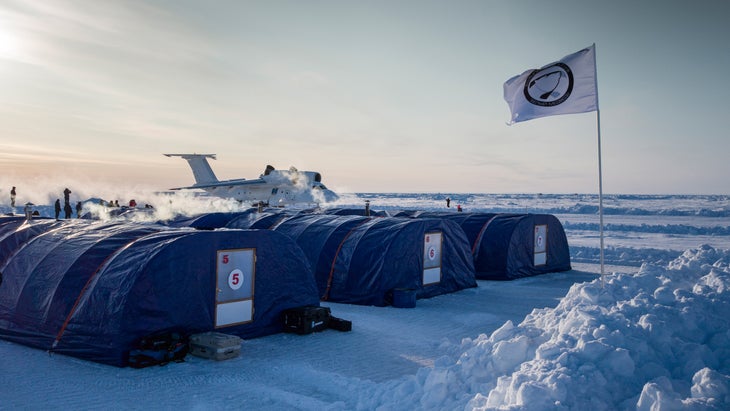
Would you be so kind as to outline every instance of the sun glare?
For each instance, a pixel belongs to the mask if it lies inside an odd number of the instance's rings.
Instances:
[[[19,52],[20,46],[19,42],[17,38],[11,34],[6,32],[0,32],[0,58],[12,58],[17,56]]]

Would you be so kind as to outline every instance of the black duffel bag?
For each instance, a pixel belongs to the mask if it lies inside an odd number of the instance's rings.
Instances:
[[[154,365],[165,365],[171,362],[183,362],[189,350],[188,339],[181,333],[168,331],[153,334],[140,339],[134,344],[134,348],[130,351],[128,365],[134,368],[142,368]]]

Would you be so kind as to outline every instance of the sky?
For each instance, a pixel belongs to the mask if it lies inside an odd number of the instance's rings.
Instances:
[[[595,43],[599,97],[603,193],[727,194],[730,143],[724,122],[730,86],[724,81],[730,61],[729,5],[722,0],[619,2],[579,1],[215,1],[1,1],[0,8],[0,196],[12,186],[26,187],[50,181],[63,185],[143,186],[161,190],[194,182],[186,162],[162,153],[214,153],[219,156],[211,165],[220,179],[258,177],[266,166],[320,171],[324,184],[338,192],[598,193],[598,116],[596,112],[550,117],[507,126],[511,114],[502,96],[504,81],[531,68],[538,68]]]

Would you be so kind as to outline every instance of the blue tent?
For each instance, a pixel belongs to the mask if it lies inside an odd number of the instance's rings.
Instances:
[[[32,221],[30,227],[20,226],[10,233],[8,224],[1,224],[0,247],[11,252],[0,268],[2,275],[0,286],[0,337],[18,343],[116,366],[127,366],[129,351],[139,338],[164,330],[175,330],[188,334],[215,330],[247,338],[281,332],[280,314],[284,309],[306,305],[318,305],[319,300],[312,272],[300,248],[289,238],[276,232],[239,230],[201,231],[140,224],[91,222],[85,219],[61,222]],[[20,237],[20,233],[35,230],[36,235]]]
[[[442,218],[456,222],[464,231],[471,245],[477,279],[507,280],[522,277],[567,270],[571,269],[568,243],[562,224],[553,215],[537,214],[514,214],[470,213],[435,211],[419,211],[412,210],[398,212],[394,214],[416,218]]]
[[[481,234],[474,254],[476,275],[477,279],[506,280],[552,272],[566,271],[571,269],[569,247],[563,227],[559,220],[552,215],[542,214],[498,214],[491,219]]]
[[[343,303],[383,306],[392,303],[392,290],[405,289],[415,290],[417,298],[427,298],[476,286],[471,255],[468,242],[462,230],[453,222],[437,219],[414,219],[344,216],[321,214],[304,214],[291,217],[279,223],[274,229],[291,237],[300,245],[314,270],[320,297],[324,300]]]

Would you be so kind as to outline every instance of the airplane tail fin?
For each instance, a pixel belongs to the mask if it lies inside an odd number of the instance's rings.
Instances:
[[[207,158],[217,159],[215,154],[163,154],[168,157],[180,157],[186,160],[189,164],[192,170],[195,179],[196,185],[213,183],[218,182],[218,180],[210,166],[207,160]]]

